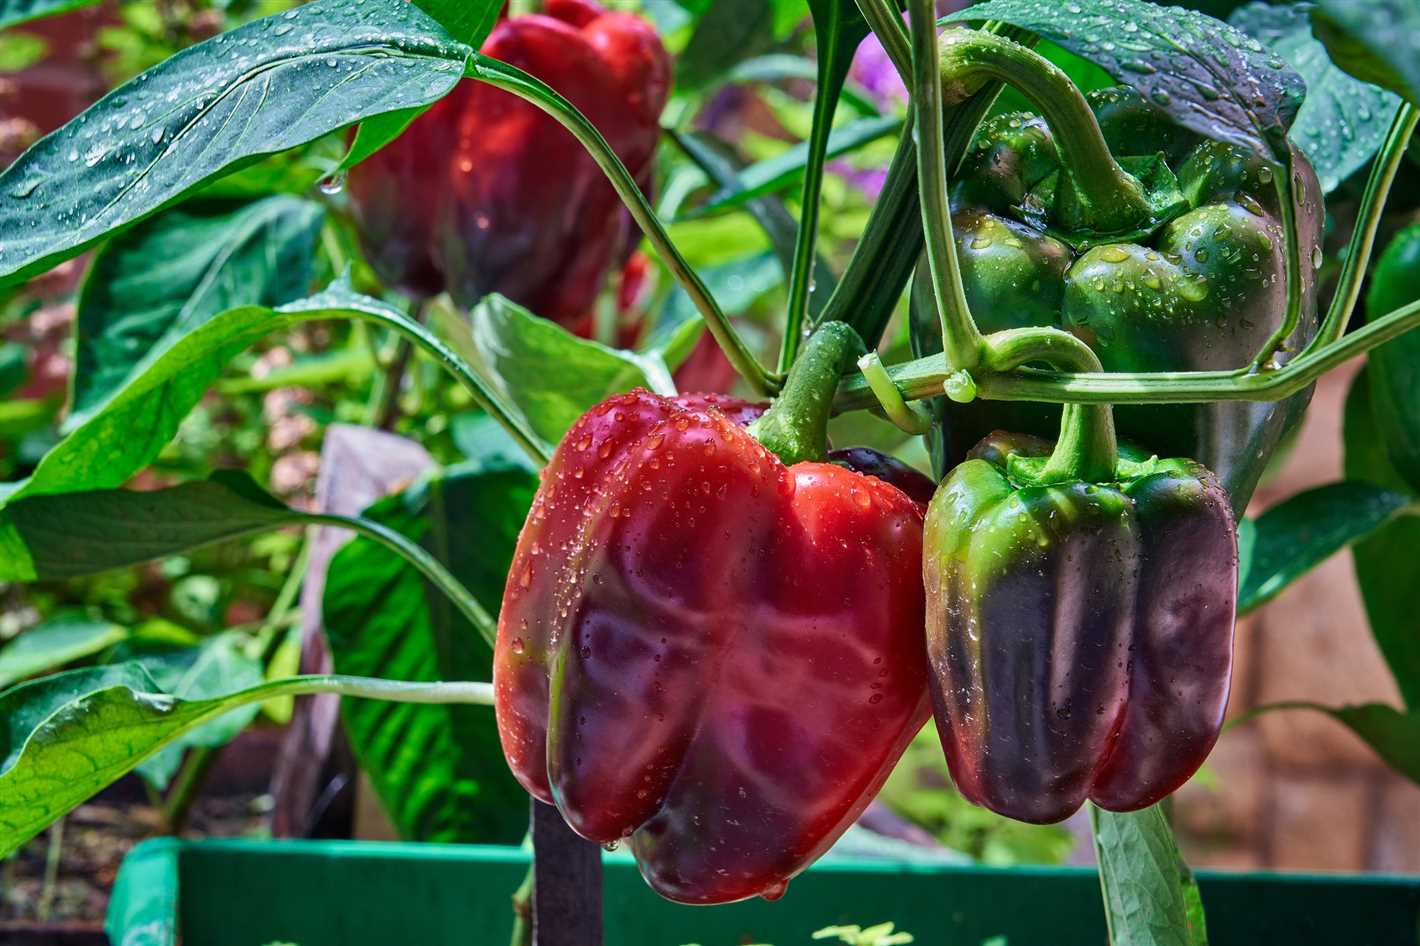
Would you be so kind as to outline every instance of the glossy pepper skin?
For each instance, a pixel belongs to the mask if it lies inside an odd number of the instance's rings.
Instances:
[[[1237,581],[1236,529],[1227,494],[1212,474],[1192,460],[1120,461],[1116,482],[1098,484],[1076,480],[1031,486],[1025,470],[1051,451],[1050,442],[999,432],[982,441],[941,485],[929,508],[924,535],[923,571],[927,597],[927,645],[935,716],[953,779],[965,798],[1011,818],[1040,824],[1068,818],[1087,799],[1108,810],[1129,811],[1152,805],[1183,784],[1203,762],[1220,732],[1229,690]]]
[[[607,273],[623,263],[636,241],[633,224],[601,170],[570,133],[534,105],[488,85],[467,80],[412,124],[401,137],[350,171],[348,182],[352,208],[368,257],[383,279],[423,298],[447,289],[461,305],[471,305],[487,293],[499,292],[534,312],[585,333],[590,330],[591,309]],[[546,0],[542,12],[500,20],[480,51],[528,72],[568,98],[595,124],[646,191],[650,189],[660,118],[671,83],[671,60],[651,24],[636,16],[608,11],[589,0]]]
[[[1175,126],[1130,88],[1117,86],[1086,96],[1110,150],[1123,167],[1151,184],[1171,208],[1156,227],[1124,237],[1065,231],[1054,218],[1053,196],[1064,170],[1050,129],[1042,117],[1027,113],[1002,114],[984,124],[953,181],[953,222],[966,299],[983,333],[1028,326],[1062,327],[1089,343],[1107,371],[1229,370],[1245,366],[1284,319],[1286,294],[1284,234],[1271,171],[1259,158]],[[1252,492],[1274,447],[1308,401],[1309,392],[1280,403],[1221,402],[1208,405],[1122,406],[1115,412],[1121,436],[1163,456],[1194,456],[1216,472],[1240,510]],[[977,403],[963,406],[943,402],[946,422],[934,449],[948,470],[982,437],[998,428],[1053,436],[1060,409],[1030,404]],[[1319,245],[1324,214],[1318,181],[1304,156],[1294,148],[1304,289],[1302,316],[1292,343],[1313,335],[1317,322],[1312,251]],[[913,342],[922,355],[942,350],[935,313],[918,306]]]
[[[862,811],[928,715],[920,572],[922,505],[888,482],[829,462],[784,463],[736,421],[750,419],[760,409],[737,410],[733,402],[662,397],[640,391],[611,398],[582,417],[562,441],[548,467],[517,547],[502,605],[494,666],[495,705],[504,751],[513,772],[532,795],[557,806],[576,832],[599,843],[627,840],[648,883],[666,898],[689,903],[723,903],[754,896],[778,897],[787,881],[824,852]]]

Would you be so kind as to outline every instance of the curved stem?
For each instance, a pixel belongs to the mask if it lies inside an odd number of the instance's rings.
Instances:
[[[372,520],[357,517],[332,514],[312,514],[307,517],[311,523],[350,529],[380,543],[404,558],[445,595],[492,648],[496,639],[497,622],[479,603],[463,584],[423,547],[399,532]]]
[[[1253,359],[1251,367],[1256,370],[1273,370],[1278,367],[1274,359],[1299,324],[1304,300],[1301,269],[1302,263],[1295,202],[1300,190],[1293,178],[1295,162],[1289,151],[1286,161],[1276,164],[1276,188],[1281,214],[1281,226],[1284,234],[1286,286],[1286,308],[1283,321]]]
[[[1071,481],[1104,482],[1113,480],[1118,462],[1117,441],[1111,407],[1107,404],[1067,404],[1063,408],[1060,434],[1050,455],[1039,469],[1031,471],[1030,480],[1039,485]],[[1001,372],[1010,371],[1030,362],[1044,362],[1063,368],[1099,371],[1102,366],[1097,356],[1083,341],[1061,330],[1043,327],[1008,330],[993,334],[985,339],[987,370]]]
[[[750,425],[749,432],[787,465],[808,461],[822,461],[827,454],[827,430],[837,379],[852,368],[864,349],[861,339],[849,326],[839,321],[821,325],[809,340],[802,355],[795,363],[785,382],[784,389],[762,416]]]
[[[1232,400],[1279,401],[1300,392],[1329,370],[1420,326],[1420,300],[1386,314],[1336,341],[1290,361],[1285,367],[1268,372],[1238,371],[1132,373],[1062,372],[1023,367],[1007,373],[983,372],[976,379],[980,395],[991,399],[1067,403],[1191,403]],[[940,354],[890,367],[887,372],[906,399],[939,396],[943,383],[952,373]],[[877,403],[864,380],[859,376],[843,378],[833,404],[836,411],[863,409]]]
[[[917,435],[929,432],[934,419],[924,405],[908,403],[892,382],[877,352],[871,351],[857,360],[857,365],[889,421],[906,433]]]
[[[1387,137],[1372,168],[1358,211],[1357,218],[1338,280],[1336,292],[1316,335],[1306,347],[1304,353],[1332,343],[1342,336],[1359,297],[1388,195],[1420,116],[1415,106],[1405,101],[1398,109]]]
[[[774,394],[779,384],[760,364],[716,302],[707,287],[673,244],[635,180],[595,126],[571,103],[544,83],[511,65],[476,54],[470,60],[467,72],[471,77],[517,96],[544,111],[575,136],[601,168],[646,237],[656,248],[663,261],[705,319],[707,327],[737,371],[761,394]]]
[[[1097,121],[1084,96],[1064,72],[1031,49],[991,33],[978,30],[950,29],[943,33],[940,42],[941,75],[946,84],[946,101],[951,105],[974,93],[986,78],[1005,81],[1017,89],[1032,103],[1049,125],[1071,184],[1079,198],[1081,219],[1069,222],[1070,227],[1108,232],[1130,230],[1150,220],[1151,209],[1138,181],[1121,168],[1110,152]]]
[[[913,60],[913,107],[918,139],[917,158],[922,217],[936,306],[942,322],[942,342],[948,366],[968,370],[976,366],[982,355],[982,337],[969,310],[962,282],[948,200],[946,159],[944,151],[942,75],[938,67],[935,10],[933,0],[911,0],[909,7]]]
[[[393,310],[388,311],[372,308],[349,308],[349,312],[353,317],[385,327],[395,332],[431,357],[465,386],[478,406],[496,419],[540,466],[548,462],[550,454],[546,445],[519,414],[508,409],[501,397],[488,386],[457,353],[423,326]]]

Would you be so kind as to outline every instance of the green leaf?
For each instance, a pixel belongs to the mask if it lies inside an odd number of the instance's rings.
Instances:
[[[1260,43],[1235,28],[1196,11],[1178,7],[1164,7],[1140,0],[1079,0],[1065,5],[1054,0],[989,0],[943,18],[947,21],[999,20],[1033,31],[1101,67],[1118,81],[1130,85],[1185,128],[1274,160],[1285,153],[1283,138],[1302,103],[1306,87],[1301,77]]]
[[[322,181],[336,174],[348,150],[344,133],[334,132],[299,147],[267,157],[218,178],[196,191],[190,199],[236,200],[249,201],[275,194],[305,194]]]
[[[413,5],[399,0],[319,0],[251,23],[184,50],[103,97],[85,113],[35,145],[0,176],[0,285],[16,283],[75,255],[105,235],[134,224],[202,184],[263,157],[295,147],[367,117],[427,105],[447,93],[459,79],[471,53]]]
[[[146,361],[218,314],[239,304],[280,305],[297,299],[309,292],[314,252],[325,213],[318,204],[283,194],[242,205],[204,202],[184,205],[154,217],[107,244],[91,268],[78,302],[73,407],[65,429],[74,429],[100,409]]]
[[[184,700],[211,699],[258,685],[265,679],[264,669],[259,661],[243,652],[238,636],[222,633],[194,647],[141,658],[140,662],[162,691]],[[217,748],[226,744],[248,726],[260,711],[260,704],[252,702],[181,734],[136,766],[136,771],[150,784],[160,790],[165,789],[181,764],[184,752],[193,747]]]
[[[128,629],[107,621],[91,618],[81,613],[60,613],[38,625],[23,632],[0,650],[0,688],[5,688],[22,679],[55,670],[71,662],[97,654],[128,637]]]
[[[706,204],[684,214],[684,219],[695,219],[741,206],[754,198],[784,190],[802,179],[809,157],[808,142],[800,142],[772,157],[750,165],[738,174],[736,182],[728,187],[723,186]],[[904,121],[896,115],[855,120],[835,127],[829,137],[826,157],[831,159],[856,150],[866,144],[901,130]]]
[[[1235,11],[1228,22],[1275,50],[1305,80],[1307,94],[1289,134],[1307,155],[1316,170],[1325,194],[1374,158],[1386,136],[1399,101],[1395,95],[1355,79],[1332,63],[1323,44],[1312,35],[1310,2],[1277,6],[1255,1]]]
[[[1306,701],[1288,701],[1258,706],[1229,725],[1241,725],[1265,713],[1289,710],[1310,710],[1327,714],[1349,728],[1373,749],[1392,770],[1420,785],[1420,714],[1403,712],[1384,704],[1367,704],[1333,707]]]
[[[688,43],[676,60],[676,82],[682,89],[700,89],[715,82],[739,61],[765,52],[773,45],[775,28],[775,4],[764,0],[712,0],[697,21]]]
[[[0,548],[16,551],[0,559],[0,580],[21,581],[66,579],[145,562],[237,537],[303,521],[307,514],[290,509],[263,491],[244,471],[217,471],[207,480],[154,491],[95,490],[17,500],[0,510]]]
[[[0,29],[5,29],[18,24],[32,20],[56,15],[96,4],[99,0],[0,0]]]
[[[1372,534],[1403,513],[1412,510],[1416,501],[1406,494],[1361,481],[1344,481],[1306,490],[1268,509],[1256,521],[1256,532],[1244,578],[1240,575],[1238,609],[1241,614],[1256,608],[1336,552]]]
[[[130,662],[66,672],[23,683],[0,693],[0,858],[5,858],[54,821],[184,734],[242,707],[281,696],[328,692],[391,700],[489,702],[487,685],[455,688],[325,676],[296,677],[266,683],[207,699],[184,700],[163,692],[140,663]]]
[[[456,312],[440,309],[435,316],[441,334],[470,362],[479,367],[501,399],[519,409],[528,426],[547,443],[556,444],[581,414],[611,395],[641,386],[665,395],[675,392],[668,365],[658,354],[625,351],[575,336],[554,322],[541,318],[497,294],[485,297],[472,311],[471,324]]]
[[[744,164],[735,157],[726,144],[704,133],[671,131],[671,136],[686,154],[723,193],[736,193],[743,186],[739,176]],[[786,284],[792,269],[798,225],[778,198],[766,195],[748,200],[742,205],[768,237],[781,267]],[[816,254],[814,264],[814,290],[809,296],[810,314],[816,317],[836,285],[836,275],[823,258]],[[729,300],[721,298],[719,289],[712,285],[713,293],[727,311],[734,312],[738,308]],[[672,298],[682,298],[688,306],[690,298],[679,289]],[[710,276],[707,272],[703,277],[709,280]]]
[[[157,456],[183,419],[234,356],[264,336],[311,319],[357,318],[400,329],[423,338],[447,366],[464,363],[424,328],[387,304],[355,293],[346,281],[339,281],[326,290],[308,298],[276,308],[248,305],[226,310],[183,336],[167,338],[151,351],[127,383],[48,452],[26,480],[0,485],[0,506],[30,496],[119,487]],[[5,533],[0,530],[0,550],[5,547]]]
[[[1338,66],[1360,79],[1397,93],[1411,102],[1420,104],[1420,57],[1416,56],[1415,37],[1420,35],[1420,6],[1412,0],[1320,0],[1312,13],[1313,31],[1324,44]]]
[[[451,37],[472,48],[478,48],[491,31],[506,0],[415,0],[416,4],[439,23]]]
[[[1415,606],[1414,589],[1420,586],[1420,559],[1414,552],[1420,545],[1420,517],[1407,516],[1396,519],[1352,547],[1356,576],[1374,638],[1395,679],[1406,706],[1413,710],[1420,707],[1420,613]],[[1345,472],[1348,479],[1365,479],[1390,488],[1404,488],[1404,482],[1391,464],[1371,409],[1373,391],[1367,377],[1369,368],[1354,380],[1346,402],[1344,418]]]
[[[1378,442],[1384,444],[1389,462],[1411,491],[1420,493],[1420,333],[1411,331],[1369,353],[1366,372],[1370,385],[1370,407],[1374,417]],[[1366,301],[1366,320],[1373,321],[1394,310],[1420,299],[1420,224],[1412,224],[1397,234],[1376,263]]]
[[[526,831],[526,795],[507,770],[492,717],[482,708],[342,702],[342,714],[349,741],[403,838],[423,841],[516,843]],[[339,672],[413,680],[487,680],[491,672],[490,646],[409,565],[368,540],[359,537],[338,551],[330,566],[323,601],[323,622],[335,667]],[[491,614],[497,611],[515,543],[537,485],[537,476],[524,465],[487,453],[483,459],[430,477],[405,493],[378,502],[364,514],[418,540],[459,578]]]
[[[1201,899],[1193,875],[1179,853],[1173,833],[1161,808],[1157,805],[1133,813],[1106,812],[1090,804],[1090,815],[1093,828],[1110,943],[1126,946],[1206,946],[1207,939]]]

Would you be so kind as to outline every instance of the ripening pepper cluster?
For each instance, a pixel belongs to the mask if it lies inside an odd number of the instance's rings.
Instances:
[[[420,117],[396,140],[351,170],[347,179],[350,204],[367,257],[383,280],[419,298],[445,291],[465,306],[494,291],[581,334],[590,334],[593,304],[609,272],[625,263],[637,240],[636,228],[601,169],[568,131],[532,104],[486,84],[467,79]],[[543,12],[501,19],[480,51],[538,77],[577,106],[602,133],[645,192],[651,190],[660,115],[671,85],[671,60],[652,25],[635,15],[608,11],[591,0],[545,0]]]
[[[1280,406],[1230,404],[1119,409],[1122,448],[1110,405],[941,404],[931,438],[940,484],[871,449],[829,450],[826,427],[837,385],[864,347],[848,325],[820,324],[768,408],[719,396],[623,394],[594,407],[571,428],[547,466],[508,576],[494,651],[495,709],[504,752],[518,781],[591,841],[628,844],[650,886],[670,899],[697,904],[776,896],[862,812],[921,725],[934,716],[952,778],[966,799],[1023,822],[1059,822],[1089,801],[1107,810],[1132,811],[1160,802],[1195,773],[1218,738],[1229,693],[1237,586],[1236,513],[1305,396]],[[1044,119],[1008,114],[985,124],[952,179],[951,205],[964,291],[983,332],[1046,326],[1073,332],[1112,371],[1240,368],[1282,324],[1286,303],[1283,219],[1262,161],[1170,125],[1149,103],[1124,88],[1074,98],[1074,118],[1112,153],[1104,163],[1134,202],[1107,223],[1091,215],[1103,208]],[[1322,210],[1314,174],[1295,154],[1298,243],[1315,246]],[[919,355],[943,349],[935,305],[914,305],[912,335]],[[1314,273],[1305,273],[1297,339],[1315,327]]]
[[[574,831],[599,843],[627,842],[650,886],[673,901],[714,903],[781,894],[787,881],[827,850],[868,804],[934,706],[952,773],[967,798],[1015,818],[1041,822],[1064,819],[1086,800],[1124,811],[1154,803],[1194,773],[1217,738],[1229,687],[1237,547],[1231,510],[1217,479],[1193,461],[1115,460],[1109,407],[1084,409],[1107,442],[1108,468],[1059,467],[1047,442],[1004,435],[987,441],[940,486],[902,463],[863,447],[828,451],[825,428],[836,383],[863,348],[847,325],[821,325],[769,409],[722,396],[626,393],[594,407],[569,430],[545,470],[510,569],[499,622],[494,664],[495,708],[504,752],[515,776],[534,797],[557,806]]]

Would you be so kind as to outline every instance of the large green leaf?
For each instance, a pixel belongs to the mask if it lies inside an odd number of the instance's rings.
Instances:
[[[22,633],[0,649],[0,688],[7,687],[24,678],[53,671],[73,661],[92,656],[125,639],[128,635],[127,629],[111,622],[74,612],[58,614]],[[7,564],[0,560],[0,570]]]
[[[677,59],[676,79],[679,86],[689,89],[698,89],[713,83],[738,62],[766,51],[774,44],[775,3],[764,0],[714,0],[705,5],[686,46]]]
[[[1194,878],[1180,854],[1168,821],[1159,805],[1128,813],[1103,811],[1091,804],[1090,808],[1110,942],[1121,946],[1206,946],[1207,940],[1202,903]]]
[[[1396,95],[1355,79],[1332,63],[1323,44],[1312,35],[1311,22],[1312,3],[1296,3],[1280,6],[1255,1],[1235,11],[1228,22],[1271,47],[1306,81],[1307,95],[1289,134],[1302,147],[1316,170],[1324,192],[1329,193],[1354,172],[1367,164],[1379,149],[1400,101]]]
[[[526,830],[526,795],[507,770],[491,715],[479,708],[344,702],[342,712],[349,741],[401,835],[412,840],[460,842],[516,842]],[[491,674],[491,651],[487,642],[404,562],[367,540],[357,538],[337,553],[330,566],[323,601],[323,624],[337,671],[410,680],[483,680]],[[537,477],[523,463],[510,463],[494,453],[489,460],[474,462],[431,477],[405,493],[382,500],[365,514],[418,540],[464,583],[490,613],[497,613],[515,542],[537,485]]]
[[[258,685],[265,679],[265,669],[259,661],[245,652],[240,638],[232,634],[220,634],[196,646],[144,657],[138,660],[162,691],[184,700],[212,699]],[[246,728],[261,710],[258,703],[247,703],[213,720],[182,733],[136,767],[139,774],[154,787],[164,790],[181,764],[184,752],[193,747],[217,748],[224,745]]]
[[[468,322],[458,313],[441,309],[436,316],[441,334],[469,361],[479,367],[501,399],[517,408],[530,426],[545,442],[555,444],[582,413],[611,395],[641,386],[663,394],[675,393],[670,371],[684,357],[704,326],[698,319],[682,323],[663,341],[662,347],[641,352],[616,349],[579,337],[499,295],[489,295],[476,306]]]
[[[1405,704],[1413,711],[1420,709],[1420,612],[1415,605],[1415,589],[1420,586],[1420,517],[1406,516],[1396,519],[1352,547],[1356,576],[1374,638],[1395,679]],[[1392,465],[1372,411],[1372,391],[1367,370],[1357,377],[1347,399],[1344,418],[1345,472],[1348,479],[1367,480],[1392,489],[1403,490],[1406,484]]]
[[[383,699],[488,703],[491,695],[489,686],[435,687],[339,677],[296,677],[262,684],[208,699],[184,700],[163,691],[139,662],[73,670],[21,684],[0,693],[0,858],[4,858],[65,813],[93,795],[181,736],[234,710],[272,698],[307,693],[334,692]]]
[[[69,11],[96,4],[99,0],[0,0],[0,29],[5,29],[14,25],[39,18],[57,15]]]
[[[247,204],[212,202],[184,205],[154,217],[110,242],[95,259],[78,302],[72,413],[65,427],[72,429],[96,412],[149,357],[225,310],[244,304],[278,306],[304,296],[311,286],[314,250],[325,213],[318,204],[291,196],[273,196]]]
[[[20,499],[0,510],[0,548],[7,552],[0,560],[0,580],[19,581],[66,579],[149,561],[240,536],[300,522],[308,515],[288,508],[265,492],[244,471],[216,471],[209,479],[155,491],[97,490]]]
[[[1420,6],[1412,0],[1320,0],[1312,14],[1314,30],[1339,66],[1358,78],[1398,93],[1413,103],[1420,104],[1420,63],[1415,38],[1420,35]]]
[[[1067,4],[1052,0],[989,0],[945,17],[950,21],[998,20],[1033,31],[1105,69],[1115,80],[1131,85],[1184,127],[1272,159],[1282,151],[1282,135],[1293,122],[1306,90],[1302,78],[1255,39],[1237,29],[1194,10],[1161,6],[1141,0],[1079,0]]]
[[[416,335],[448,365],[467,365],[417,323],[385,303],[356,294],[343,279],[319,294],[276,308],[248,304],[225,311],[182,336],[166,338],[152,350],[123,386],[41,458],[33,473],[23,481],[0,485],[0,506],[24,497],[120,486],[159,454],[180,423],[232,358],[262,337],[305,321],[326,318],[354,318],[372,321]],[[492,397],[486,397],[484,406],[492,406]]]
[[[1256,521],[1248,560],[1239,586],[1238,609],[1241,614],[1261,605],[1333,554],[1375,532],[1405,512],[1412,511],[1417,502],[1407,494],[1366,482],[1345,481],[1314,488],[1293,496],[1265,511]]]
[[[399,0],[319,0],[251,23],[184,50],[103,97],[81,116],[36,144],[0,176],[0,285],[17,282],[76,254],[105,235],[137,222],[207,181],[271,154],[291,148],[368,117],[427,105],[447,93],[460,78],[471,52],[412,4]]]
[[[1370,405],[1377,429],[1376,434],[1395,470],[1412,491],[1420,492],[1420,332],[1411,331],[1372,351],[1368,357],[1367,375],[1370,381]],[[1420,298],[1420,224],[1413,224],[1398,233],[1377,261],[1366,300],[1366,317],[1369,322]]]

